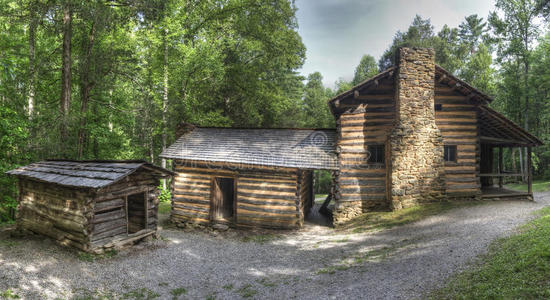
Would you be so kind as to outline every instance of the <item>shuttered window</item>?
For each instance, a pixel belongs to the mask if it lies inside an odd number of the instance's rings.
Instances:
[[[384,163],[385,161],[385,146],[383,145],[369,145],[368,147],[369,155],[368,162],[371,163]]]
[[[457,160],[457,146],[455,145],[445,145],[444,148],[444,160],[447,162],[456,162]]]

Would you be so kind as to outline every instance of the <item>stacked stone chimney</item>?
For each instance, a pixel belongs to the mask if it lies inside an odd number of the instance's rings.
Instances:
[[[392,210],[411,206],[418,203],[439,201],[443,199],[445,192],[443,145],[443,139],[440,131],[436,125],[434,105],[435,75],[435,53],[433,49],[419,48],[400,48],[397,59],[396,90],[395,98],[396,110],[396,122],[389,138],[390,144],[390,163],[388,176],[391,181],[388,196]]]

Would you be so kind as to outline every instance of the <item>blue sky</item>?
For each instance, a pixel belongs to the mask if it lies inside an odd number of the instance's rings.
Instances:
[[[303,75],[318,71],[323,75],[325,87],[334,87],[334,83],[340,78],[351,80],[355,68],[364,54],[373,55],[377,60],[392,41],[394,35],[397,30],[405,31],[408,27],[417,13],[424,18],[430,18],[436,32],[440,30],[444,24],[454,27],[461,23],[465,16],[477,14],[485,19],[494,8],[494,0],[340,0],[296,0],[299,32],[307,49],[307,59],[301,71]]]

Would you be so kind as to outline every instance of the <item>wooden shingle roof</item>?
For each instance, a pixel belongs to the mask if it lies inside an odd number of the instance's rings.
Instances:
[[[180,137],[174,144],[169,147],[160,155],[164,158],[201,161],[222,162],[234,164],[245,164],[306,169],[325,169],[329,170],[338,168],[336,149],[337,135],[335,130],[329,129],[247,129],[225,128],[197,128]]]
[[[143,168],[154,173],[161,178],[168,177],[173,174],[170,171],[153,165],[145,161],[80,161],[58,160],[47,160],[34,163],[6,172],[6,173],[39,181],[73,187],[82,188],[101,188],[117,182],[141,168]]]
[[[542,141],[496,111],[487,106],[481,105],[478,107],[479,115],[479,119],[480,139],[482,143],[492,144],[498,146],[528,147],[535,146],[539,146],[544,145]]]

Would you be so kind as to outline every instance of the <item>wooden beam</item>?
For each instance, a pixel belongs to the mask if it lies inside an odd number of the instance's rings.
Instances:
[[[514,140],[501,138],[485,136],[480,136],[480,141],[483,142],[492,143],[490,142],[500,143],[508,145],[523,145],[524,143],[525,142]]]
[[[527,147],[527,178],[528,188],[528,192],[531,196],[533,195],[532,186],[532,170],[531,151],[531,147]]]
[[[501,147],[499,147],[498,154],[498,172],[501,173],[503,172],[503,148]],[[502,176],[498,178],[499,189],[503,187],[503,178]]]
[[[482,177],[519,177],[523,175],[522,173],[480,173],[479,176]]]

